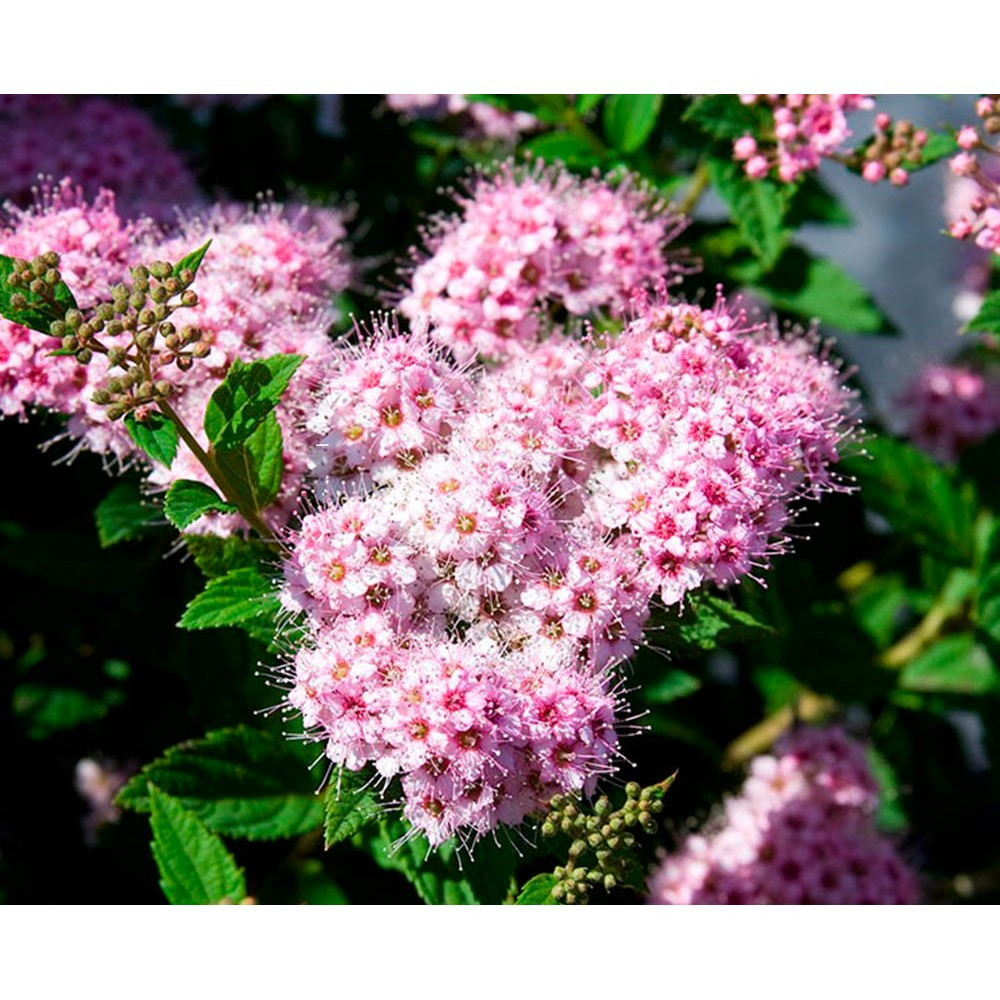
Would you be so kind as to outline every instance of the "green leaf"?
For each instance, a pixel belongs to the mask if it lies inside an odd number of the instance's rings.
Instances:
[[[965,332],[983,332],[1000,334],[1000,291],[994,291],[985,297],[976,316],[965,326]]]
[[[232,448],[220,448],[214,455],[237,499],[246,506],[260,512],[272,503],[280,490],[284,467],[283,435],[275,413],[270,413],[245,442]]]
[[[1000,686],[1000,677],[987,649],[977,641],[972,633],[961,633],[941,639],[907,665],[900,676],[900,685],[907,690],[941,693],[968,694],[980,694],[997,691]]]
[[[947,157],[952,156],[958,152],[956,137],[951,133],[939,131],[929,131],[927,141],[922,149],[920,162],[905,161],[902,166],[911,173],[924,168]]]
[[[1000,431],[996,431],[985,438],[963,449],[958,459],[958,471],[961,476],[975,484],[980,501],[996,513],[1000,515],[1000,477],[996,474],[1000,465]]]
[[[753,106],[742,104],[736,94],[710,94],[697,97],[684,112],[681,120],[694,125],[702,131],[717,139],[734,140],[748,134],[756,134],[762,129],[761,111]]]
[[[319,828],[323,822],[323,805],[308,767],[308,756],[287,740],[273,734],[242,726],[209,732],[204,738],[183,743],[168,749],[164,755],[146,766],[123,787],[116,799],[117,804],[141,813],[150,811],[149,785],[154,785],[173,796],[211,830],[224,835],[255,840],[295,837]]]
[[[231,570],[241,568],[252,568],[259,569],[273,559],[273,555],[263,543],[238,536],[221,537],[212,535],[189,535],[183,535],[185,544],[200,571],[209,579],[224,576]]]
[[[757,180],[749,179],[740,166],[734,162],[713,157],[707,162],[711,183],[728,207],[731,218],[748,245],[760,260],[763,267],[768,268],[776,262],[787,244],[789,233],[784,218],[792,190],[765,178]]]
[[[807,174],[797,186],[792,196],[786,218],[786,224],[792,229],[797,229],[806,224],[821,224],[839,226],[849,226],[854,222],[846,207],[831,193],[815,174]]]
[[[663,100],[662,95],[654,94],[631,95],[617,94],[609,97],[605,104],[603,114],[603,123],[605,135],[612,146],[626,153],[636,152],[646,143],[654,128]]]
[[[597,107],[604,96],[603,94],[582,94],[577,96],[576,108],[577,112],[582,115],[586,115]]]
[[[95,519],[101,548],[109,547],[119,542],[136,538],[142,535],[145,529],[156,523],[160,514],[159,508],[141,495],[135,484],[123,482],[115,485],[107,496],[100,502],[95,510]]]
[[[662,704],[677,700],[688,696],[701,688],[701,681],[693,675],[685,671],[677,669],[672,669],[667,671],[660,677],[650,683],[643,684],[642,689],[643,698],[649,703]]]
[[[138,421],[132,412],[124,417],[124,424],[134,442],[152,459],[169,468],[176,455],[178,444],[178,432],[174,423],[162,413],[151,411],[143,421]]]
[[[101,720],[106,717],[109,711],[124,702],[124,694],[116,688],[108,688],[98,694],[92,694],[76,688],[28,682],[16,686],[13,691],[11,705],[14,714],[24,724],[28,738],[34,740],[44,740],[56,733]]]
[[[14,269],[14,258],[0,253],[0,315],[8,320],[49,336],[51,323],[56,320],[62,319],[68,308],[76,308],[75,298],[64,281],[52,287],[55,306],[34,292],[28,287],[10,287],[8,280]],[[28,302],[25,309],[15,309],[12,303],[12,295],[21,293]]]
[[[182,905],[197,904],[238,903],[247,896],[243,873],[218,837],[210,832],[198,818],[177,800],[150,784],[149,791],[151,806],[152,850],[160,875],[160,884],[169,902]]]
[[[725,599],[712,594],[693,594],[687,601],[683,612],[679,614],[670,609],[663,611],[655,624],[665,632],[664,645],[674,651],[691,653],[710,651],[723,644],[745,641],[763,637],[773,631],[770,627]]]
[[[278,403],[290,380],[305,358],[301,355],[276,355],[250,364],[234,360],[223,383],[212,394],[205,413],[204,428],[212,445],[219,449],[231,449],[245,443],[262,424]]]
[[[878,784],[879,794],[879,804],[875,819],[880,830],[888,834],[899,834],[906,830],[908,822],[902,803],[902,797],[899,785],[899,780],[891,764],[879,751],[872,747],[867,751],[867,758],[873,776]]]
[[[861,489],[861,498],[866,505],[887,519],[895,530],[950,564],[968,565],[973,558],[975,538],[974,527],[978,506],[974,486],[959,480],[949,471],[909,444],[886,436],[869,438],[865,443],[866,456],[849,456],[841,463],[842,470],[856,479]]]
[[[747,282],[751,290],[776,307],[795,314],[806,320],[817,319],[847,333],[876,333],[887,334],[899,332],[878,307],[862,284],[827,258],[814,258],[802,248],[793,246],[787,249],[771,271]]]
[[[556,900],[552,897],[551,891],[559,883],[554,874],[548,873],[543,873],[533,877],[525,883],[517,897],[516,905],[558,905]]]
[[[196,275],[213,241],[210,239],[201,247],[185,256],[173,266],[173,275],[178,276],[184,269],[189,269]]]
[[[330,776],[325,796],[324,839],[327,848],[358,833],[362,828],[379,816],[382,810],[380,800],[371,786],[371,775],[355,773],[342,768]]]
[[[226,626],[239,626],[256,638],[269,642],[273,636],[275,620],[280,607],[272,582],[257,569],[247,567],[232,570],[224,576],[210,580],[205,590],[191,601],[179,623],[179,627],[192,630]]]
[[[458,867],[454,843],[450,840],[432,851],[424,835],[413,834],[409,826],[400,819],[383,818],[379,824],[378,832],[368,840],[369,851],[377,864],[384,869],[397,871],[404,875],[424,902],[431,905],[474,905],[479,902],[472,887]],[[474,863],[465,858],[462,865]]]
[[[523,150],[549,163],[560,161],[570,167],[585,168],[596,166],[601,162],[601,154],[583,139],[565,132],[552,132],[535,137],[522,145]]]
[[[237,511],[236,506],[224,500],[210,487],[200,482],[188,480],[178,480],[171,484],[164,501],[164,511],[168,519],[179,529],[184,529],[205,514],[214,511],[229,513]]]
[[[994,641],[1000,643],[1000,564],[992,563],[985,567],[980,583],[976,603],[976,619],[980,628]]]

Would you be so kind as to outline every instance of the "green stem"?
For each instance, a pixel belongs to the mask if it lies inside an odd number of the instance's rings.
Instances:
[[[174,423],[181,438],[195,456],[216,485],[224,498],[235,506],[244,519],[265,541],[276,544],[277,540],[265,523],[261,520],[257,511],[249,508],[241,501],[238,491],[234,490],[226,475],[209,453],[205,451],[177,413],[167,401],[162,399],[158,401],[159,409]]]
[[[697,165],[691,179],[690,185],[686,192],[684,197],[676,208],[680,214],[689,215],[694,209],[707,188],[709,183],[709,174],[706,160],[701,160]]]

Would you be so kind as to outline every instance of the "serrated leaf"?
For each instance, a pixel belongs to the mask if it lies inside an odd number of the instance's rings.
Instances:
[[[179,261],[173,267],[173,274],[176,278],[184,269],[189,269],[196,275],[212,243],[210,238],[204,245],[188,254]]]
[[[689,598],[683,611],[679,614],[669,609],[662,613],[657,620],[657,627],[663,629],[665,647],[679,651],[696,652],[709,651],[724,643],[740,642],[765,636],[773,631],[770,627],[725,599],[711,594],[694,594]]]
[[[807,174],[796,187],[792,196],[786,216],[786,224],[794,230],[806,224],[820,224],[838,226],[849,226],[854,222],[847,209],[834,194],[830,192],[815,174]]]
[[[135,485],[130,483],[120,483],[115,485],[107,496],[100,502],[95,510],[95,519],[101,548],[109,547],[119,542],[136,538],[142,535],[145,529],[153,525],[159,518],[160,512],[156,505],[144,498]]]
[[[752,106],[742,104],[736,94],[710,94],[696,97],[682,115],[682,121],[693,124],[707,134],[715,138],[733,140],[748,134],[756,134],[760,129],[762,124],[760,111]]]
[[[137,420],[134,414],[128,414],[124,419],[125,426],[133,441],[152,459],[169,468],[176,455],[178,444],[178,432],[174,423],[162,413],[151,410],[143,421]]]
[[[276,406],[295,372],[304,360],[303,355],[277,355],[247,364],[235,359],[222,384],[213,392],[205,412],[204,427],[212,446],[219,449],[231,449],[244,444],[261,425]]]
[[[271,581],[257,569],[247,567],[233,570],[224,576],[210,580],[205,590],[191,601],[178,624],[182,628],[195,630],[215,627],[238,626],[256,638],[269,642],[273,636],[275,619],[280,607]]]
[[[236,498],[253,511],[262,511],[272,503],[280,490],[284,468],[283,435],[276,416],[273,412],[267,415],[263,422],[243,443],[231,448],[220,448],[214,452],[213,458],[222,470]]]
[[[983,332],[1000,334],[1000,291],[990,293],[985,297],[976,315],[965,327],[965,332]]]
[[[160,873],[160,884],[169,902],[177,905],[237,903],[247,896],[243,873],[218,837],[209,831],[197,817],[171,796],[150,785],[149,792],[151,807],[152,851]]]
[[[850,456],[841,463],[842,470],[855,478],[861,488],[861,499],[869,507],[887,519],[893,528],[949,564],[967,565],[971,562],[974,550],[974,524],[978,508],[974,486],[959,480],[949,471],[909,444],[886,436],[872,437],[864,443],[867,456]]]
[[[190,535],[183,535],[185,544],[200,571],[209,579],[224,576],[231,570],[242,568],[252,568],[259,569],[273,558],[273,553],[263,543],[238,536]]]
[[[76,308],[76,302],[72,292],[63,281],[52,287],[55,306],[26,287],[11,287],[8,280],[14,269],[14,258],[0,253],[0,316],[10,321],[44,334],[50,337],[50,326],[53,321],[62,319],[68,308]],[[27,301],[27,306],[22,309],[15,309],[12,303],[12,295],[21,293]]]
[[[237,511],[236,506],[224,500],[210,487],[198,481],[186,480],[177,480],[171,484],[164,501],[164,512],[174,526],[182,530],[207,513],[214,511],[229,513]]]
[[[997,691],[1000,686],[1000,676],[987,649],[977,641],[972,633],[962,633],[941,638],[905,667],[900,677],[900,686],[909,690],[939,693],[968,694],[980,694]]]
[[[201,739],[185,742],[167,750],[164,755],[146,766],[121,789],[115,802],[138,812],[150,811],[149,783],[174,796],[210,829],[223,835],[256,840],[296,837],[319,828],[323,822],[323,801],[315,792],[315,782],[309,770],[307,757],[281,736],[243,726],[213,731]]]
[[[806,320],[817,319],[847,333],[868,333],[891,334],[898,332],[876,304],[862,284],[829,259],[813,257],[800,247],[790,247],[770,272],[759,278],[748,282],[750,289],[776,307],[793,313]]]
[[[791,193],[787,186],[781,187],[767,178],[755,180],[748,178],[741,167],[734,162],[713,157],[707,162],[711,183],[728,207],[732,221],[739,229],[747,244],[760,260],[763,267],[768,268],[776,262],[787,244],[789,231],[784,219]]]
[[[523,144],[522,149],[549,163],[560,161],[570,167],[589,168],[598,165],[601,161],[601,154],[584,140],[565,132],[553,132],[535,137]]]
[[[558,905],[558,901],[552,897],[551,891],[559,883],[554,874],[548,873],[542,873],[528,880],[522,888],[516,899],[516,905]]]
[[[380,800],[371,785],[370,775],[340,769],[330,776],[325,796],[324,841],[327,848],[358,833],[362,828],[379,816],[382,810]]]
[[[646,142],[654,129],[663,100],[662,95],[656,94],[626,95],[616,94],[609,97],[604,105],[603,118],[604,131],[609,143],[617,149],[627,153],[637,152]]]

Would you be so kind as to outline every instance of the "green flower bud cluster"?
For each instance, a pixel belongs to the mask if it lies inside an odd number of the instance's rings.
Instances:
[[[626,801],[620,809],[613,810],[608,796],[600,796],[587,811],[579,799],[559,794],[552,799],[540,829],[545,838],[562,834],[571,838],[566,864],[555,869],[556,884],[551,895],[560,902],[569,904],[588,903],[590,890],[596,887],[609,891],[621,886],[641,887],[643,871],[635,850],[638,834],[656,835],[659,826],[658,815],[663,811],[663,797],[673,780],[673,776],[660,783],[643,788],[636,782],[626,784]]]
[[[175,366],[181,371],[189,370],[196,359],[206,357],[211,348],[198,327],[185,326],[178,330],[171,317],[177,309],[197,305],[199,296],[190,288],[196,275],[189,267],[178,271],[168,262],[158,261],[148,266],[138,265],[130,270],[131,281],[112,286],[109,298],[86,310],[75,308],[57,310],[63,317],[51,323],[49,333],[61,340],[64,353],[73,353],[79,363],[88,364],[96,353],[105,355],[111,372],[105,384],[96,389],[91,397],[95,404],[107,407],[108,418],[115,421],[137,408],[147,406],[170,395],[174,389],[170,380],[162,377],[164,368]],[[48,281],[50,272],[56,275],[53,284],[60,282],[58,254],[50,253],[41,258],[52,265],[43,280]],[[15,274],[23,263],[35,270],[36,261],[15,263]]]

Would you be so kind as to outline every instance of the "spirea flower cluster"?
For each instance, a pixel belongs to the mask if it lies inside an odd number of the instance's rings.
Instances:
[[[11,211],[8,225],[0,235],[0,252],[27,259],[50,250],[60,254],[62,273],[83,309],[90,308],[115,285],[129,279],[130,267],[149,260],[178,260],[211,238],[213,247],[199,270],[197,305],[185,311],[184,320],[200,330],[197,364],[160,365],[156,376],[169,382],[172,404],[191,429],[199,435],[206,403],[236,357],[246,362],[279,353],[304,353],[308,358],[291,385],[279,415],[285,446],[284,488],[268,518],[280,523],[297,503],[308,463],[308,443],[296,429],[304,418],[313,380],[332,350],[326,331],[337,315],[331,298],[347,286],[353,269],[345,250],[343,216],[334,209],[285,208],[269,203],[252,210],[222,205],[185,219],[177,231],[165,234],[149,220],[124,222],[111,192],[103,192],[91,203],[68,181],[47,192],[32,209]],[[65,433],[81,447],[125,462],[143,459],[122,424],[110,422],[95,397],[114,374],[107,356],[96,354],[85,367],[69,357],[49,357],[60,341],[0,319],[0,413],[23,417],[29,409],[42,408],[69,416]],[[180,450],[170,470],[157,465],[150,474],[151,485],[164,488],[177,479],[195,479],[211,484],[204,470],[186,449]],[[228,532],[239,524],[237,516],[207,515],[189,530]]]
[[[726,799],[721,815],[702,833],[687,837],[676,852],[665,859],[649,881],[649,902],[663,904],[912,904],[919,901],[917,878],[900,857],[892,842],[878,833],[872,816],[877,804],[877,788],[866,761],[864,748],[837,729],[817,730],[803,729],[783,739],[772,754],[755,758],[740,794]]]
[[[538,127],[539,121],[534,115],[521,111],[508,111],[487,102],[468,100],[464,94],[387,94],[386,103],[391,110],[411,118],[420,119],[450,119],[457,122],[462,132],[470,139],[496,140],[512,145],[522,132],[529,132]]]
[[[291,700],[334,763],[357,769],[371,763],[384,781],[400,776],[406,817],[436,845],[456,833],[473,836],[536,811],[555,793],[590,793],[598,776],[614,768],[619,681],[614,669],[640,645],[653,597],[674,605],[702,582],[733,583],[777,551],[795,499],[829,488],[850,398],[835,367],[813,353],[809,341],[785,338],[729,309],[721,298],[711,310],[670,300],[662,292],[634,299],[635,318],[608,344],[554,336],[499,367],[479,371],[458,365],[436,343],[434,331],[401,332],[384,317],[375,319],[373,335],[341,353],[319,391],[307,429],[318,441],[313,465],[327,479],[326,502],[287,535],[284,604],[307,618],[311,640],[290,665]]]
[[[147,215],[165,223],[175,219],[175,205],[194,206],[205,200],[192,173],[151,120],[138,109],[99,97],[72,98],[59,96],[27,95],[5,97],[0,105],[0,144],[4,151],[4,168],[0,183],[0,201],[8,197],[21,204],[29,204],[40,175],[58,179],[69,177],[92,199],[104,188],[115,192],[119,212],[129,219]]]
[[[457,197],[461,212],[439,220],[425,232],[426,257],[417,263],[398,308],[410,319],[425,315],[431,320],[433,336],[461,359],[506,360],[538,341],[557,315],[585,316],[599,311],[622,312],[630,289],[649,283],[670,271],[664,248],[683,226],[648,190],[629,177],[616,186],[596,176],[582,181],[565,172],[541,167],[526,173],[507,165],[491,176],[478,176],[467,195]]]
[[[734,157],[744,162],[747,175],[753,178],[763,177],[774,171],[781,181],[792,182],[804,172],[817,169],[823,157],[830,157],[843,151],[844,144],[852,135],[847,119],[849,113],[856,110],[873,108],[874,103],[870,95],[848,94],[742,94],[739,99],[746,105],[766,106],[773,111],[773,133],[758,137],[747,134],[734,142]]]
[[[907,435],[917,445],[935,457],[944,461],[954,461],[962,451],[1000,429],[1000,376],[966,365],[931,364],[922,369],[898,401],[908,413]]]

